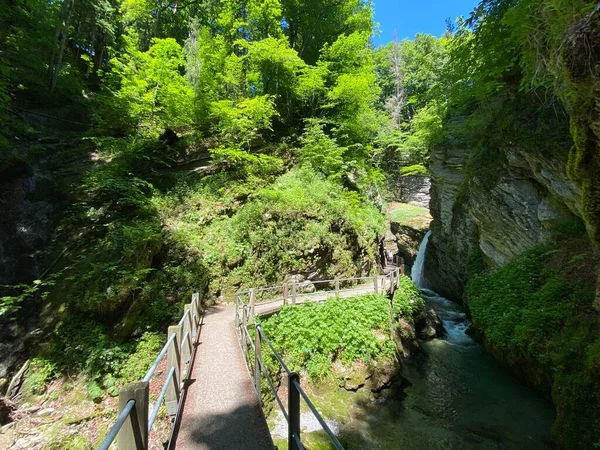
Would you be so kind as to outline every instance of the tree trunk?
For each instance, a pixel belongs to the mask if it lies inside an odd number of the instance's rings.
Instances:
[[[59,73],[62,65],[63,55],[64,57],[64,51],[68,35],[68,31],[72,14],[74,7],[75,0],[66,0],[67,6],[66,16],[60,37],[60,41],[59,48],[56,60],[52,71],[50,83],[50,92],[53,92],[55,90]]]

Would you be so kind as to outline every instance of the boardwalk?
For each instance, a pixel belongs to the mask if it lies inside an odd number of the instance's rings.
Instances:
[[[245,367],[234,329],[234,305],[218,305],[208,309],[205,314],[199,345],[191,375],[191,382],[184,405],[183,416],[176,443],[176,450],[256,449],[254,450],[273,449],[273,445],[267,425],[253,389],[251,380]]]

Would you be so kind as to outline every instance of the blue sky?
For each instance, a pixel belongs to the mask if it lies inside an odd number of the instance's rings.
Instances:
[[[461,16],[467,17],[473,8],[478,4],[480,0],[373,0],[375,12],[375,21],[379,23],[381,34],[373,38],[376,46],[381,45],[393,40],[394,30],[396,30],[398,39],[413,38],[416,33],[423,33],[441,36],[446,28],[445,20],[450,17],[453,22],[456,17]]]

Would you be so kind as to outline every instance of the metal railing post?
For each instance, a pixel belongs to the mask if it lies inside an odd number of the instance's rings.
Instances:
[[[128,417],[118,433],[118,446],[119,450],[145,450],[148,448],[149,382],[146,381],[124,385],[119,394],[119,412],[123,411],[129,401],[133,399],[135,404]]]
[[[255,351],[254,374],[254,380],[255,388],[257,393],[259,405],[262,405],[261,398],[261,347],[260,328],[258,325],[255,330]]]
[[[181,330],[179,326],[170,326],[168,329],[167,338],[174,334],[177,335],[176,336],[171,343],[167,351],[167,374],[173,366],[174,370],[174,375],[171,380],[166,380],[169,384],[165,398],[165,403],[168,415],[172,416],[176,415],[178,408],[178,404],[180,392],[181,375],[180,354],[180,332]]]
[[[288,450],[300,450],[296,442],[296,437],[299,442],[300,440],[300,395],[294,383],[295,380],[299,385],[299,375],[294,372],[289,374],[288,379],[288,413],[289,417],[288,430]]]

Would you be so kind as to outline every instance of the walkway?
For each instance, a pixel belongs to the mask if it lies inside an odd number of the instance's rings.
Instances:
[[[373,281],[371,279],[369,282],[356,285],[350,288],[342,289],[338,292],[334,291],[317,291],[310,293],[299,293],[294,304],[300,304],[308,302],[322,302],[333,297],[345,298],[374,293],[375,289]],[[255,316],[268,316],[281,310],[284,304],[284,300],[282,296],[277,296],[275,300],[257,302],[255,306]],[[380,293],[389,291],[392,283],[391,279],[384,277],[380,277],[378,281],[378,290]],[[391,265],[385,268],[384,272],[386,276],[398,268]],[[293,303],[288,296],[285,301],[286,304]]]
[[[199,344],[192,371],[176,445],[176,450],[200,450],[235,449],[272,450],[273,446],[269,430],[253,389],[252,382],[245,366],[237,340],[234,325],[235,305],[218,305],[208,309],[205,313]]]

